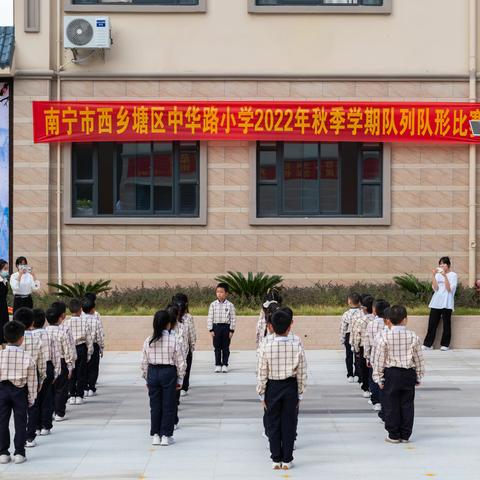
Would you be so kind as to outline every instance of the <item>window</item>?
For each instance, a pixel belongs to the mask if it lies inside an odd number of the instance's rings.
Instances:
[[[77,143],[72,145],[72,217],[199,217],[199,174],[200,150],[198,142],[157,142],[135,143]]]
[[[326,217],[383,218],[383,145],[376,143],[372,144],[352,143],[292,143],[282,142],[274,143],[262,142],[257,144],[257,218],[287,217],[291,218]]]
[[[392,12],[392,0],[249,0],[249,12],[254,13],[375,13],[387,14]]]
[[[72,12],[130,12],[134,13],[143,12],[157,12],[161,13],[176,12],[184,13],[191,12],[206,12],[206,0],[65,0],[65,12]]]
[[[296,6],[311,6],[334,5],[347,5],[379,6],[383,6],[383,0],[256,0],[256,5],[259,6],[277,5]]]

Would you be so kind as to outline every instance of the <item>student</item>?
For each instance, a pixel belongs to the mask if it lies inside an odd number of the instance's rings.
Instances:
[[[38,394],[37,400],[38,404],[38,414],[37,423],[35,426],[37,435],[45,436],[50,434],[52,427],[52,415],[50,410],[53,399],[54,391],[53,384],[55,380],[61,372],[61,361],[59,349],[53,339],[49,337],[45,327],[44,329],[46,319],[45,312],[41,309],[33,309],[34,320],[32,334],[42,341],[46,363],[46,377]]]
[[[292,323],[292,318],[290,314],[280,308],[272,315],[272,324],[275,334],[273,341],[265,341],[260,350],[258,365],[257,384],[257,392],[266,411],[266,421],[273,469],[277,470],[282,468],[287,470],[293,467],[293,453],[297,424],[298,405],[302,398],[306,384],[307,372],[305,353],[301,343],[289,336]]]
[[[3,327],[9,320],[8,307],[7,303],[8,285],[9,269],[8,262],[0,258],[0,348],[3,348],[6,342],[3,336]]]
[[[173,436],[175,417],[176,391],[181,389],[186,366],[183,348],[174,331],[170,332],[171,326],[171,315],[166,311],[157,311],[154,317],[153,324],[153,334],[144,341],[141,366],[142,376],[146,381],[150,401],[151,423],[150,434],[153,438],[152,445],[169,446],[173,441]]]
[[[54,417],[55,421],[60,422],[66,420],[66,405],[68,397],[68,382],[71,378],[76,359],[76,352],[72,346],[72,342],[68,333],[70,331],[62,326],[63,315],[57,306],[48,308],[45,313],[48,324],[46,330],[49,337],[55,344],[59,352],[61,363],[61,368],[60,373],[54,383],[54,390],[48,413],[51,417],[54,412]]]
[[[39,388],[41,388],[46,377],[46,357],[42,341],[38,337],[33,334],[33,324],[34,318],[32,309],[22,307],[16,310],[13,318],[24,326],[25,330],[24,335],[24,340],[21,346],[31,357],[35,363],[37,370],[37,375]],[[35,440],[37,427],[40,413],[39,399],[38,394],[35,402],[28,410],[27,435],[26,447],[31,448],[37,445]]]
[[[188,305],[188,296],[182,293],[177,293],[172,298],[172,303],[183,303],[185,306],[185,311],[182,317],[183,324],[186,326],[187,332],[188,346],[186,360],[187,366],[185,375],[182,386],[181,395],[182,396],[188,395],[190,375],[193,359],[193,353],[196,347],[196,331],[193,317],[190,315]]]
[[[414,420],[414,407],[415,387],[419,386],[425,372],[424,360],[420,340],[414,332],[406,329],[407,320],[407,311],[403,306],[395,305],[389,309],[389,319],[392,326],[381,338],[375,352],[373,379],[378,383],[383,395],[383,407],[385,411],[385,427],[388,433],[386,441],[390,443],[408,442],[412,432]]]
[[[221,372],[226,373],[228,372],[230,349],[230,342],[235,330],[236,317],[234,305],[227,300],[229,289],[227,283],[219,283],[216,288],[216,294],[217,300],[211,303],[209,308],[207,326],[213,340],[213,344],[215,352],[215,373]]]
[[[76,359],[76,352],[75,343],[72,332],[66,324],[65,321],[67,314],[67,307],[65,302],[60,301],[56,301],[51,304],[51,307],[56,309],[60,315],[59,322],[60,329],[62,329],[65,333],[67,338],[70,343],[71,349],[74,354],[74,362]]]
[[[373,297],[368,294],[362,294],[361,299],[362,315],[355,315],[352,320],[350,342],[355,355],[355,361],[356,367],[359,377],[360,384],[364,398],[370,398],[370,394],[368,380],[368,370],[366,361],[364,355],[364,344],[367,325],[373,320]]]
[[[26,257],[22,256],[16,259],[15,265],[18,271],[10,276],[10,285],[14,296],[13,303],[13,312],[22,307],[33,308],[33,304],[32,293],[40,289],[40,283],[36,278],[35,274],[31,266],[29,266]]]
[[[25,327],[17,321],[10,321],[4,327],[4,335],[7,342],[7,347],[0,351],[0,464],[6,464],[12,460],[9,452],[10,442],[9,420],[13,410],[15,432],[14,441],[14,460],[17,465],[26,461],[25,446],[26,441],[27,415],[28,408],[33,405],[37,396],[38,387],[37,376],[37,369],[31,356],[21,348],[24,338]]]
[[[276,305],[281,306],[282,302],[282,298],[276,290],[270,290],[265,296],[263,300],[262,306],[256,328],[256,344],[258,349],[260,344],[263,339],[267,334],[267,321],[266,316],[268,307],[273,304],[278,304]]]
[[[372,321],[368,323],[364,338],[364,355],[368,369],[369,390],[371,393],[371,398],[370,398],[373,410],[379,412],[381,409],[379,388],[377,383],[373,381],[372,376],[372,353],[375,340],[378,334],[383,331],[385,327],[385,323],[384,319],[386,310],[390,307],[388,302],[382,299],[379,299],[375,301],[373,308],[373,313],[374,317]]]
[[[77,299],[72,299],[69,304],[69,309],[71,313],[71,317],[64,322],[72,333],[75,344],[76,352],[77,356],[74,369],[69,384],[70,396],[69,405],[79,405],[84,403],[84,394],[87,390],[87,364],[93,353],[93,341],[91,331],[86,318],[81,316],[82,310],[82,303]]]
[[[93,352],[90,359],[87,364],[87,396],[89,397],[97,395],[96,383],[98,379],[100,358],[103,357],[105,338],[103,326],[101,319],[95,308],[95,302],[90,295],[90,298],[85,298],[82,304],[83,313],[91,332],[93,344]]]
[[[352,383],[359,380],[358,373],[354,369],[354,355],[352,351],[350,342],[351,330],[351,324],[354,317],[361,314],[361,298],[359,294],[355,292],[351,292],[347,299],[349,308],[342,316],[341,320],[340,331],[341,342],[345,349],[345,360],[347,372],[347,379],[349,383]]]

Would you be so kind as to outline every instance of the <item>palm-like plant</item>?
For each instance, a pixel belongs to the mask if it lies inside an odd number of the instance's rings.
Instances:
[[[220,275],[214,279],[218,282],[222,282],[228,285],[231,292],[245,299],[250,302],[258,299],[264,296],[268,291],[282,282],[283,278],[278,275],[268,275],[263,272],[256,273],[255,275],[250,271],[246,276],[240,272],[227,271],[227,275]]]
[[[67,298],[83,298],[86,293],[93,293],[98,294],[106,292],[111,290],[110,284],[112,280],[98,280],[100,281],[84,283],[86,282],[76,282],[72,284],[64,284],[48,283],[48,285],[52,287],[57,289],[56,295]]]
[[[431,292],[431,286],[430,282],[426,281],[422,281],[412,274],[405,273],[405,274],[401,276],[397,276],[393,277],[394,282],[401,288],[406,291],[414,295],[416,298],[423,299],[427,298]]]

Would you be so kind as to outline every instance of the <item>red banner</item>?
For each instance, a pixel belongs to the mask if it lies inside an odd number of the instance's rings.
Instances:
[[[146,141],[204,140],[297,141],[420,142],[479,143],[480,136],[480,103],[427,103],[319,102],[266,102],[250,101],[218,102],[193,101],[163,102],[68,102],[33,102],[34,130],[34,142]]]

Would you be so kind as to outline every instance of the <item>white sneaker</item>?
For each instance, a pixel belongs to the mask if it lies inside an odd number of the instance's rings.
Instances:
[[[293,447],[294,452],[296,449],[296,441],[295,441]]]
[[[272,465],[272,469],[275,470],[281,470],[282,468],[282,463],[280,462],[273,462]]]
[[[66,420],[67,418],[66,416],[60,417],[62,416],[56,415],[55,414],[54,419],[57,422],[61,422]]]
[[[385,442],[389,443],[396,444],[400,443],[400,439],[393,439],[388,436],[385,438]]]
[[[40,435],[43,436],[51,435],[50,434],[50,430],[48,429],[43,429],[40,431]]]
[[[84,390],[84,397],[88,397],[89,395],[88,394],[88,390]]]
[[[90,397],[97,396],[97,395],[96,391],[90,390],[88,390],[87,396]]]
[[[220,366],[216,366],[214,370],[215,373],[221,373],[222,369],[222,367]]]
[[[364,399],[365,398],[370,398],[371,394],[369,391],[364,391],[362,395]]]
[[[422,345],[421,349],[424,351],[429,350],[433,350],[433,346],[431,347],[427,347],[429,346]]]
[[[227,366],[223,366],[222,369],[222,373],[228,373],[228,368]]]
[[[75,405],[80,405],[85,403],[84,399],[81,397],[76,397],[75,400]]]
[[[367,403],[370,405],[373,405],[373,403],[371,399],[369,399]]]
[[[282,469],[285,470],[289,470],[293,468],[293,462],[283,463],[282,461]]]
[[[15,464],[19,464],[23,463],[27,460],[25,456],[18,454],[14,456],[14,462]]]
[[[441,346],[440,350],[442,351],[446,351],[450,350],[450,348],[445,346]]]
[[[75,405],[76,403],[76,397],[70,397],[68,402],[70,406],[71,405]]]
[[[269,438],[265,432],[266,431],[262,432],[262,437],[268,440],[269,440]]]
[[[359,378],[358,376],[354,376],[354,378],[353,376],[354,382],[358,382]]]
[[[161,440],[159,435],[157,434],[155,434],[154,436],[153,434],[152,445],[157,446],[161,445]]]
[[[6,464],[10,462],[11,462],[11,456],[9,455],[3,454],[5,455],[0,455],[0,464]]]
[[[180,425],[176,424],[174,426],[174,430],[178,430],[179,426]]]
[[[381,411],[381,405],[382,404],[378,403],[374,405],[373,406],[373,410],[376,411]]]
[[[41,434],[41,430],[36,430],[35,433],[37,436]]]
[[[351,376],[347,377],[348,384],[349,383],[354,383],[354,381],[355,381],[353,376]]]
[[[160,445],[163,446],[169,446],[170,444],[170,442],[169,437],[165,436],[162,436],[161,439]]]
[[[180,395],[182,397],[187,396],[188,394],[188,392],[184,390],[181,390]]]
[[[27,440],[25,444],[25,447],[28,448],[32,448],[37,446],[37,444],[35,440],[30,440],[32,441]]]

